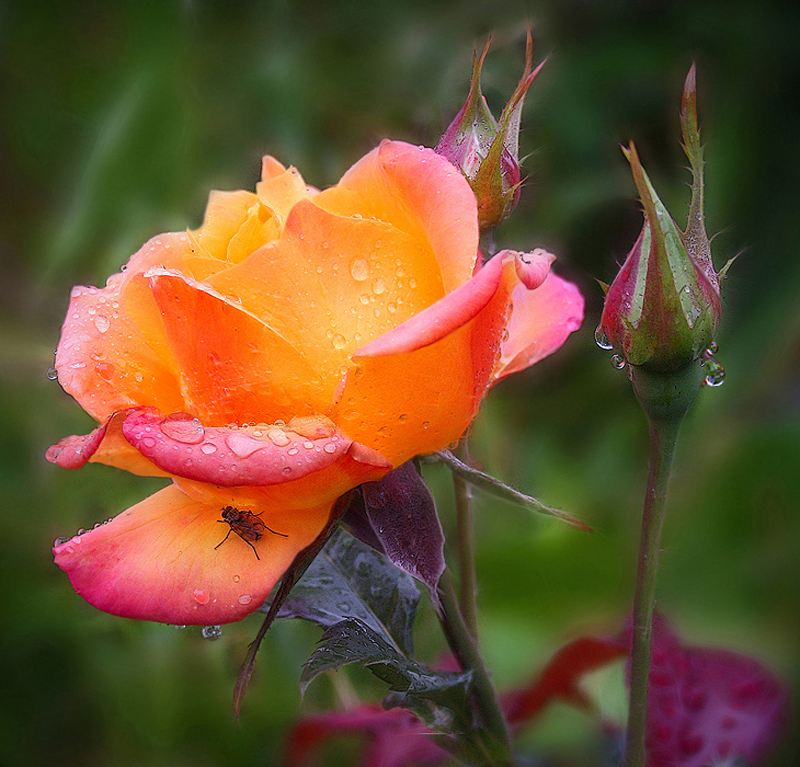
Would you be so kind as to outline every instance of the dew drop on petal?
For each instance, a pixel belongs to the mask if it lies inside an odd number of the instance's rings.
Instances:
[[[216,452],[217,448],[213,443],[204,443],[200,448],[201,452],[207,455],[210,455]]]
[[[346,345],[346,341],[345,337],[341,334],[336,334],[331,338],[333,346],[337,349],[342,349]]]
[[[627,365],[626,361],[621,355],[616,354],[611,357],[611,363],[616,369],[621,370]]]
[[[230,449],[237,457],[245,459],[249,457],[257,451],[265,447],[264,442],[255,439],[243,433],[234,432],[225,436],[225,442]]]
[[[273,444],[279,447],[283,447],[289,444],[291,440],[287,434],[280,428],[272,428],[267,432],[267,436]]]
[[[375,295],[379,295],[383,294],[386,290],[386,285],[383,279],[379,278],[373,283],[372,290]]]
[[[234,575],[233,577],[233,581],[237,584],[240,580],[240,576],[238,575]]]
[[[210,599],[210,595],[206,590],[202,589],[195,589],[192,593],[194,600],[199,604],[204,605],[208,603]]]
[[[108,331],[110,324],[108,318],[103,315],[97,315],[94,319],[95,326],[100,333],[104,333]]]
[[[335,453],[337,448],[336,447],[335,443],[327,443],[323,448],[326,453],[331,454]]]
[[[369,274],[370,268],[368,261],[362,258],[355,258],[350,265],[350,273],[354,280],[358,281],[362,281],[366,280]]]
[[[177,630],[183,630],[187,628],[186,624],[176,624],[172,626],[174,627],[173,628]]]
[[[163,433],[169,438],[185,444],[197,444],[204,440],[205,434],[204,428],[198,419],[177,418],[171,419],[168,418],[161,423],[160,428]]]
[[[204,638],[210,640],[216,640],[220,638],[222,634],[222,627],[219,625],[212,625],[208,626],[204,626],[201,633]]]
[[[245,605],[249,604],[252,600],[252,596],[249,594],[243,594],[238,597],[238,601],[241,605]]]
[[[46,375],[49,380],[56,380],[58,377],[58,373],[55,367],[50,367],[47,371]]]

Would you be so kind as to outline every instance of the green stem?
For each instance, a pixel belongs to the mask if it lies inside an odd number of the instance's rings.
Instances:
[[[648,419],[650,430],[650,460],[646,494],[644,503],[633,610],[629,709],[624,767],[646,767],[646,723],[652,635],[652,620],[655,602],[656,582],[667,491],[677,435],[684,417],[695,400],[703,379],[703,374],[699,359],[679,370],[665,373],[648,371],[638,367],[631,368],[631,378],[635,394]]]
[[[478,641],[477,578],[475,564],[474,535],[472,508],[472,485],[458,474],[453,473],[457,531],[457,547],[459,582],[459,602],[461,614],[477,646]],[[469,464],[469,455],[466,440],[459,445],[456,456],[466,464]]]
[[[630,700],[627,733],[625,767],[646,767],[645,741],[647,705],[651,652],[652,623],[655,601],[656,581],[667,490],[679,423],[662,423],[650,421],[650,466],[642,519],[642,524],[633,611],[631,663]]]
[[[439,585],[441,608],[440,620],[449,646],[464,671],[472,671],[472,687],[475,706],[479,719],[478,727],[472,734],[481,761],[473,764],[488,767],[513,767],[514,763],[507,724],[489,674],[474,639],[462,616],[450,571],[446,570],[442,576]]]

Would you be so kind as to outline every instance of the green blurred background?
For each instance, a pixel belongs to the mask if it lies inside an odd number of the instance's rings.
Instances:
[[[665,538],[659,605],[689,641],[729,646],[760,658],[797,689],[800,661],[800,320],[798,242],[800,6],[766,1],[723,0],[386,2],[349,0],[261,2],[46,2],[6,0],[0,4],[0,403],[3,534],[0,538],[1,659],[0,760],[4,765],[195,766],[279,764],[283,734],[297,713],[332,706],[355,689],[377,700],[381,691],[357,671],[315,683],[301,704],[296,679],[320,632],[297,623],[281,623],[268,635],[240,723],[231,715],[230,700],[239,661],[261,622],[257,616],[230,627],[213,643],[198,632],[107,617],[76,597],[49,554],[52,540],[103,519],[144,497],[158,484],[94,465],[72,473],[46,464],[43,450],[64,435],[88,431],[91,420],[47,377],[72,284],[101,284],[148,238],[158,232],[198,226],[210,188],[252,188],[265,151],[299,167],[310,184],[327,186],[385,135],[432,146],[465,97],[473,49],[495,35],[483,78],[488,100],[498,111],[522,72],[526,26],[533,24],[537,59],[550,57],[526,104],[522,140],[528,179],[517,214],[497,231],[501,247],[547,246],[559,254],[558,271],[580,283],[587,298],[587,322],[558,355],[495,389],[474,431],[473,454],[489,471],[589,521],[595,532],[584,535],[482,496],[477,504],[484,649],[501,688],[533,674],[559,645],[583,631],[618,631],[627,614],[646,463],[646,431],[627,382],[592,341],[602,299],[594,278],[611,281],[642,221],[619,144],[633,137],[661,195],[682,225],[689,197],[677,121],[682,81],[693,59],[698,63],[700,118],[707,150],[707,213],[718,265],[741,252],[723,289],[726,309],[718,357],[729,373],[723,388],[703,391],[680,443]],[[557,705],[526,736],[529,748],[564,765],[600,765],[597,725],[584,716]],[[619,673],[593,679],[593,688],[613,715],[620,713]],[[776,767],[798,764],[797,735],[770,762]],[[442,649],[433,631],[419,631],[420,653],[432,659]],[[430,476],[450,525],[446,476],[435,469]]]

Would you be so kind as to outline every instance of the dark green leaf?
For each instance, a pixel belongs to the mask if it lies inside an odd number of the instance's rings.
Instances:
[[[353,663],[361,663],[376,676],[390,685],[390,692],[383,704],[388,707],[402,707],[411,710],[426,726],[436,731],[449,733],[470,731],[473,727],[469,696],[471,672],[450,672],[434,671],[422,664],[408,658],[383,636],[358,620],[346,619],[332,626],[325,632],[318,647],[307,663],[301,675],[301,688],[304,692],[310,682],[320,674]]]
[[[400,652],[410,654],[412,650],[412,626],[420,596],[419,588],[410,576],[393,566],[387,558],[340,529],[334,534],[294,588],[278,613],[278,617],[287,618],[295,617],[311,621],[324,628],[328,628],[346,619],[355,619],[366,626]]]

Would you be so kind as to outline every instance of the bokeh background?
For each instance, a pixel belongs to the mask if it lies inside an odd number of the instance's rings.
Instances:
[[[619,144],[633,138],[658,189],[681,225],[688,201],[686,162],[679,148],[678,111],[682,81],[693,59],[698,63],[700,119],[707,150],[707,213],[718,266],[740,253],[724,287],[725,311],[718,357],[728,372],[724,387],[704,390],[683,432],[670,499],[658,605],[689,641],[727,646],[758,657],[796,689],[800,670],[800,265],[798,240],[800,7],[768,0],[465,2],[360,0],[53,2],[4,0],[0,5],[0,472],[3,532],[0,536],[0,761],[7,765],[202,767],[280,764],[284,733],[296,716],[360,696],[378,700],[382,691],[356,670],[316,682],[301,703],[296,679],[320,632],[289,621],[276,625],[266,640],[240,722],[231,713],[230,700],[239,663],[261,620],[253,616],[209,642],[200,633],[102,615],[77,597],[50,557],[51,541],[121,511],[153,490],[154,483],[95,465],[70,473],[45,463],[43,450],[62,436],[91,429],[90,419],[47,377],[72,284],[102,284],[150,235],[200,225],[208,189],[252,188],[265,151],[299,167],[309,183],[326,187],[385,135],[432,146],[465,97],[473,50],[494,35],[483,81],[488,100],[498,111],[522,71],[525,29],[533,25],[537,59],[550,58],[526,101],[522,140],[527,181],[517,214],[498,230],[499,245],[524,249],[543,244],[559,254],[558,271],[581,284],[587,299],[587,322],[558,355],[495,389],[474,429],[472,453],[491,472],[590,522],[595,532],[583,534],[480,495],[477,522],[483,639],[487,657],[501,688],[529,677],[563,642],[583,632],[617,632],[627,615],[646,466],[646,430],[626,379],[592,341],[602,301],[596,279],[609,281],[639,231],[640,212]],[[599,765],[603,761],[596,721],[556,705],[524,735],[529,750],[560,765]],[[621,715],[618,670],[590,680],[609,717]],[[432,659],[442,650],[427,616],[421,617],[420,653]],[[779,767],[798,764],[797,735],[791,735],[769,764]],[[429,472],[449,525],[448,482],[442,471]],[[351,763],[353,744],[327,756],[325,764]]]

